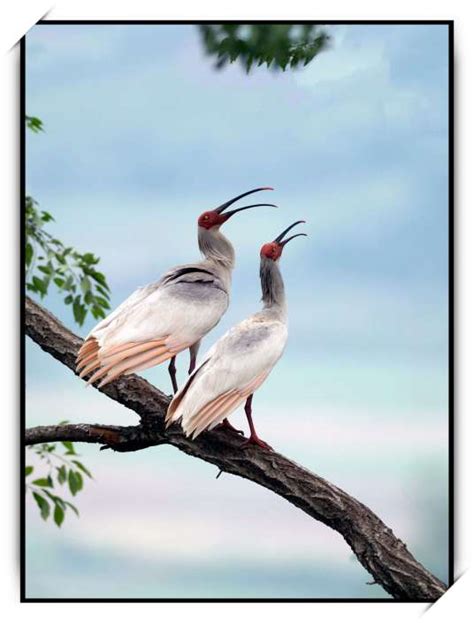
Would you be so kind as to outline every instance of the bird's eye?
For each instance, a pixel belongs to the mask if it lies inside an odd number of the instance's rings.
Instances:
[[[203,220],[209,220],[209,215],[205,214],[203,218],[205,219]]]

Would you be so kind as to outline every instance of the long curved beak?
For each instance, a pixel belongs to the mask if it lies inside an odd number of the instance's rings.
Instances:
[[[297,234],[293,236],[292,236],[286,240],[283,240],[284,236],[293,228],[297,225],[306,222],[303,220],[298,220],[284,230],[274,241],[275,242],[282,245],[283,246],[289,242],[289,241],[298,236],[305,236],[308,234]]]
[[[254,204],[235,209],[225,213],[222,217],[226,219],[226,220],[232,216],[233,215],[241,211],[256,207],[265,206],[274,207],[278,207],[278,206],[274,204],[260,203],[258,204]]]
[[[220,214],[231,205],[240,199],[246,196],[260,191],[267,190],[273,190],[273,187],[260,187],[255,189],[251,190],[239,195],[228,201],[224,203],[220,206],[215,209],[215,213],[216,212]],[[231,212],[234,213],[238,211],[247,208],[240,208]],[[254,204],[257,205],[272,205],[270,204]],[[249,207],[256,207],[254,206],[246,206]]]
[[[280,243],[283,248],[288,242],[297,237],[302,236],[307,236],[307,234],[305,233],[300,233],[292,236]]]

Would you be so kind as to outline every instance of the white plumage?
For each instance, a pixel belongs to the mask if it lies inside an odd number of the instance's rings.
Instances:
[[[198,220],[198,237],[199,247],[205,258],[202,262],[174,267],[157,282],[138,289],[89,333],[77,356],[77,370],[82,378],[92,373],[87,383],[100,382],[99,388],[121,375],[141,371],[170,359],[172,363],[169,369],[175,391],[177,390],[174,363],[175,355],[189,347],[191,356],[190,373],[194,368],[195,360],[202,337],[215,327],[228,307],[231,284],[231,276],[234,265],[234,251],[231,244],[220,231],[220,226],[234,213],[256,206],[274,204],[257,204],[240,208],[224,213],[228,206],[244,196],[265,189],[261,188],[247,192],[227,202],[215,210],[203,213]]]
[[[173,402],[177,407],[171,406],[168,415],[168,421],[175,421],[182,418],[182,427],[186,434],[195,437],[203,430],[214,428],[246,401],[246,399],[258,389],[283,353],[287,338],[287,326],[281,319],[268,317],[263,311],[237,324],[220,339],[203,359],[204,363],[195,373],[182,400],[179,392]]]
[[[251,402],[253,394],[265,380],[283,353],[287,339],[287,315],[283,281],[279,270],[278,263],[283,248],[287,242],[296,236],[283,240],[284,235],[294,226],[303,221],[299,221],[288,228],[273,241],[262,247],[260,272],[262,288],[263,309],[235,326],[219,339],[205,356],[201,365],[174,398],[170,405],[166,418],[167,425],[179,420],[186,435],[196,438],[203,430],[211,430],[226,420],[229,415],[245,402],[251,431],[250,441],[265,447],[270,447],[257,437],[251,417]]]

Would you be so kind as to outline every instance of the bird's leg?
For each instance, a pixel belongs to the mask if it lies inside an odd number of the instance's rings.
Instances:
[[[176,368],[175,364],[176,356],[173,356],[170,361],[168,368],[169,373],[171,380],[173,388],[173,393],[176,394],[178,390],[178,386],[176,378]]]
[[[244,409],[246,414],[250,429],[251,434],[249,438],[242,445],[243,448],[249,445],[254,444],[268,450],[274,450],[271,446],[259,438],[257,434],[253,423],[252,416],[252,405],[253,393],[247,399]]]
[[[216,426],[215,425],[215,430],[229,430],[229,431],[237,433],[244,436],[244,432],[241,430],[237,429],[231,424],[227,418],[225,418],[221,423]]]
[[[196,364],[196,360],[201,341],[200,340],[194,344],[189,348],[190,358],[190,363],[188,373],[190,375],[192,374],[195,368]]]

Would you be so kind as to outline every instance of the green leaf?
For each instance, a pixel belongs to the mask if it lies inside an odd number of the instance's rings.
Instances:
[[[105,276],[101,273],[97,271],[94,271],[91,276],[100,284],[109,291],[109,288],[107,284]]]
[[[41,279],[36,276],[33,276],[32,281],[33,285],[40,294],[42,298],[44,296],[47,294],[47,282]]]
[[[64,484],[66,482],[67,478],[67,470],[66,468],[63,464],[61,467],[57,468],[57,477],[58,481],[60,484]]]
[[[95,258],[95,256],[91,253],[85,253],[82,257],[83,261],[88,264],[96,264],[99,260],[99,258]]]
[[[33,471],[34,470],[33,466],[26,466],[25,469],[25,477],[29,476]]]
[[[103,308],[108,309],[110,308],[110,306],[107,300],[99,296],[96,296],[95,299],[97,303],[103,307]]]
[[[64,521],[65,513],[63,509],[59,504],[55,504],[53,518],[54,516],[54,521],[59,528]]]
[[[58,504],[64,508],[65,508],[65,503],[63,499],[58,496],[57,496],[45,489],[44,488],[43,492],[54,504]]]
[[[33,496],[40,510],[41,517],[45,520],[47,519],[50,513],[50,505],[48,501],[43,497],[39,494],[35,492],[33,492]]]
[[[42,122],[39,118],[26,115],[25,116],[25,121],[28,128],[34,132],[37,133],[41,131],[44,131]]]
[[[48,212],[46,211],[42,211],[42,220],[45,222],[53,221],[55,220],[53,216]]]
[[[73,299],[72,295],[69,295],[64,298],[64,302],[66,305],[71,304],[71,303]]]
[[[102,294],[102,295],[108,299],[109,297],[109,293],[100,285],[96,287],[97,291]]]
[[[91,289],[91,283],[88,277],[87,278],[86,276],[81,279],[81,288],[84,294],[87,294]]]
[[[62,445],[67,449],[67,455],[76,455],[76,454],[73,443],[69,441],[61,441]]]
[[[79,491],[83,489],[83,478],[80,472],[76,471],[75,474],[77,490]]]
[[[106,315],[104,311],[99,307],[94,305],[92,308],[92,315],[93,315],[95,319],[104,318],[105,318]]]
[[[53,483],[52,483],[50,478],[40,478],[33,481],[32,484],[37,486],[40,487],[53,487]]]
[[[77,323],[82,326],[87,312],[85,307],[80,301],[80,295],[77,295],[73,303],[73,311],[74,317]]]
[[[93,478],[91,473],[82,463],[77,460],[72,460],[72,464],[73,463],[90,478]]]
[[[68,479],[69,488],[73,497],[82,489],[83,485],[83,480],[81,474],[72,470],[69,470]]]
[[[64,500],[64,503],[73,510],[78,517],[79,517],[79,512],[77,508],[73,504],[66,500]]]
[[[75,473],[73,470],[70,470],[68,474],[68,484],[72,495],[75,496],[77,492]]]
[[[26,266],[28,267],[31,263],[33,256],[34,252],[33,247],[29,242],[27,242],[25,248],[25,258]]]

